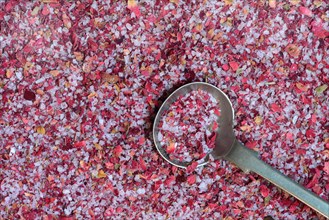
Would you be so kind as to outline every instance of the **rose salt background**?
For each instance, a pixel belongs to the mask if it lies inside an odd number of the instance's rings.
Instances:
[[[254,2],[237,0],[209,1],[64,1],[52,0],[26,1],[0,0],[0,204],[0,216],[4,219],[50,219],[60,217],[83,219],[87,218],[128,219],[262,219],[268,215],[276,219],[316,219],[320,217],[308,207],[254,174],[245,174],[233,165],[224,161],[213,162],[206,167],[190,172],[173,167],[159,156],[151,139],[152,121],[163,99],[173,89],[190,81],[206,81],[222,89],[232,100],[236,114],[235,131],[239,139],[250,148],[259,151],[261,159],[327,200],[329,196],[329,131],[328,114],[329,57],[328,2],[319,0],[312,1],[290,0],[283,3],[275,0]]]

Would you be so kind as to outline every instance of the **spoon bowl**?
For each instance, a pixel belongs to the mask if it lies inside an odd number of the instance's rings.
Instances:
[[[157,134],[159,133],[159,124],[162,116],[177,99],[179,97],[190,93],[195,90],[202,90],[207,92],[213,96],[217,100],[221,110],[221,115],[219,116],[217,121],[220,125],[220,130],[218,128],[215,143],[215,147],[211,153],[214,158],[219,158],[225,156],[231,149],[235,141],[235,138],[233,130],[233,125],[234,111],[232,107],[232,104],[229,99],[223,91],[212,85],[207,83],[199,82],[184,85],[173,92],[165,101],[160,108],[157,114],[154,122],[153,131],[153,137],[156,147],[158,151],[165,160],[174,165],[182,168],[186,168],[191,163],[170,159],[168,153],[162,148]],[[208,163],[209,155],[207,155],[202,163],[198,164],[198,166],[202,166]]]

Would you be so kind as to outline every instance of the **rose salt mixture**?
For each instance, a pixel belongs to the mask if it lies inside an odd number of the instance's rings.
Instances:
[[[166,150],[171,160],[177,160],[181,162],[202,162],[208,153],[210,153],[215,146],[216,132],[219,127],[217,119],[220,114],[220,109],[217,100],[209,93],[203,90],[196,90],[178,97],[177,99],[162,116],[159,125],[159,130],[158,137],[161,147]]]

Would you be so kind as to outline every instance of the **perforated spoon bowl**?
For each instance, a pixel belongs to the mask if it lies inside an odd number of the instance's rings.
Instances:
[[[240,142],[236,138],[234,134],[233,127],[234,112],[232,104],[226,94],[218,88],[210,84],[201,82],[193,82],[185,85],[179,88],[170,95],[161,106],[154,121],[153,128],[153,137],[157,150],[164,159],[173,165],[183,168],[187,168],[190,163],[171,159],[165,149],[162,148],[159,139],[158,141],[159,123],[163,115],[178,97],[189,93],[192,91],[200,89],[210,93],[218,102],[221,110],[221,114],[218,118],[218,122],[220,127],[217,131],[217,136],[215,142],[215,147],[210,154],[216,159],[225,159],[232,162],[245,172],[254,172],[266,179],[275,185],[309,206],[329,219],[329,203],[315,194],[284,175],[258,158],[257,152],[246,147]],[[209,155],[207,155],[206,160],[197,166],[202,166],[208,164]]]

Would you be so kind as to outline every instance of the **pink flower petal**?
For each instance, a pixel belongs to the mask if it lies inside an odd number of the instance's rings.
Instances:
[[[141,15],[141,14],[138,4],[135,0],[128,0],[128,6],[127,6],[130,11],[135,12],[133,13],[137,16],[135,17],[140,17]]]
[[[313,20],[311,24],[312,28],[312,31],[316,37],[323,38],[325,38],[329,36],[329,31],[324,28],[324,22],[323,24],[322,20],[314,20],[314,22]]]
[[[329,162],[325,162],[324,165],[324,169],[323,167],[324,172],[326,172],[329,176]]]
[[[303,6],[300,6],[299,8],[299,12],[304,15],[311,17],[313,16],[313,14],[311,10]]]
[[[223,65],[222,66],[223,70],[225,71],[229,70],[229,65],[225,64]]]
[[[278,104],[274,103],[270,105],[272,106],[271,107],[272,111],[277,112],[281,111],[281,108]]]
[[[119,157],[123,151],[122,147],[119,145],[115,147],[113,151],[114,155],[117,157]]]
[[[268,197],[270,193],[270,191],[267,186],[263,185],[261,185],[260,188],[261,195],[264,197]]]
[[[187,180],[188,184],[192,185],[193,184],[196,182],[196,176],[197,175],[193,174],[189,176],[188,175]]]
[[[229,64],[233,71],[235,71],[239,68],[239,64],[237,62],[233,61],[232,61],[230,62],[229,63]]]

